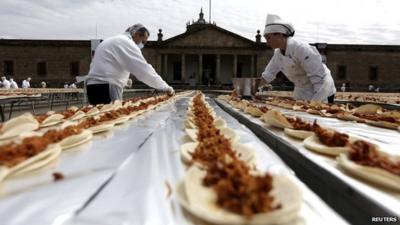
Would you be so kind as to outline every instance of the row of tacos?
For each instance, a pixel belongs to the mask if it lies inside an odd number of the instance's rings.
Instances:
[[[97,114],[93,116],[89,116],[76,120],[68,120],[63,122],[61,126],[55,127],[51,129],[43,129],[39,130],[38,121],[30,114],[25,114],[13,120],[11,120],[3,124],[2,128],[5,128],[9,132],[17,132],[21,133],[18,138],[0,143],[0,181],[13,176],[29,173],[44,168],[58,160],[59,156],[63,150],[67,150],[87,142],[91,140],[94,133],[96,133],[111,129],[114,125],[126,122],[127,120],[135,117],[160,105],[168,102],[177,97],[182,96],[182,94],[172,98],[166,95],[157,97],[147,98],[143,101],[139,100],[132,103],[132,101],[125,101],[124,104],[120,103],[116,103],[114,107],[107,106],[112,109]],[[24,128],[30,131],[25,132]]]
[[[265,103],[270,105],[292,110],[307,112],[325,117],[336,118],[349,121],[364,123],[374,126],[390,129],[396,129],[400,131],[400,111],[396,110],[391,110],[385,109],[378,105],[372,104],[365,104],[358,107],[355,107],[350,104],[331,104],[318,102],[298,101],[291,99],[275,97],[270,97]],[[219,97],[223,100],[231,101],[232,106],[239,108],[245,108],[253,104],[253,103],[246,100],[242,100],[237,97],[233,98],[227,95]]]
[[[286,135],[298,139],[303,140],[304,147],[312,151],[325,155],[333,157],[337,157],[337,161],[339,166],[354,176],[373,183],[393,190],[400,191],[400,156],[389,154],[373,144],[356,136],[346,134],[338,132],[331,128],[326,127],[322,127],[315,121],[312,123],[304,121],[300,118],[296,117],[285,116],[278,109],[270,109],[259,117],[264,122],[270,126],[277,128],[282,129]],[[366,111],[372,108],[368,106],[365,108],[358,108]]]
[[[6,140],[18,137],[21,133],[37,130],[49,129],[68,121],[80,121],[86,118],[97,117],[105,113],[115,110],[131,107],[130,110],[135,112],[137,116],[154,105],[155,101],[161,97],[137,97],[135,98],[129,99],[122,102],[120,101],[116,101],[110,104],[93,106],[91,105],[79,108],[75,106],[70,107],[66,110],[61,112],[48,111],[47,113],[41,115],[35,116],[29,113],[13,118],[6,122],[0,125],[0,142]],[[137,110],[132,110],[132,107],[137,107]],[[133,112],[130,116],[131,117],[135,116]],[[119,118],[122,123],[123,118]]]
[[[272,224],[289,222],[296,219],[302,203],[302,193],[290,177],[282,175],[262,172],[257,169],[255,153],[251,147],[239,143],[239,137],[234,130],[230,129],[222,118],[218,117],[212,107],[206,102],[203,94],[199,93],[189,101],[185,126],[185,130],[190,141],[181,146],[181,157],[184,163],[189,167],[182,182],[179,182],[176,188],[180,204],[187,210],[201,219],[216,224]]]

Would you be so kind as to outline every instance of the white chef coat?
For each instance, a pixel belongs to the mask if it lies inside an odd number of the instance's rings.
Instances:
[[[10,88],[14,89],[18,89],[18,84],[13,80],[14,81],[10,81]]]
[[[30,84],[29,81],[25,80],[23,80],[22,85],[21,87],[24,88],[30,88]]]
[[[6,89],[10,88],[11,84],[7,79],[3,81],[2,84],[3,84],[3,88],[8,88]]]
[[[263,71],[262,76],[268,83],[275,79],[277,73],[282,71],[289,80],[295,84],[294,93],[294,99],[309,100],[326,102],[328,97],[336,93],[336,89],[330,71],[322,61],[321,56],[316,48],[306,43],[300,42],[288,36],[287,41],[287,45],[285,55],[283,55],[280,49],[275,49],[274,54],[272,58],[266,67],[264,73]]]
[[[156,72],[152,66],[145,60],[140,49],[132,39],[128,32],[104,40],[97,48],[91,65],[87,80],[87,84],[109,83],[115,85],[121,89],[126,85],[129,77],[129,73],[132,73],[137,79],[154,88],[161,90],[167,90],[171,88]]]

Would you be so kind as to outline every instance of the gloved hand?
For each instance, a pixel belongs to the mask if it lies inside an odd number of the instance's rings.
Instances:
[[[170,88],[166,89],[167,95],[170,96],[174,95],[175,93],[174,89],[172,87],[168,87]]]

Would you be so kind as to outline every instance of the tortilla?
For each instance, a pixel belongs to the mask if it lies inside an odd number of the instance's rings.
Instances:
[[[343,120],[354,121],[359,122],[363,122],[366,120],[359,117],[355,116],[350,113],[346,112],[342,112],[344,113],[338,113],[337,112],[336,117]]]
[[[88,128],[88,130],[92,131],[93,134],[95,134],[110,130],[111,129],[114,127],[114,124],[103,124],[105,123],[98,125]]]
[[[248,106],[249,102],[244,100],[240,101],[239,103],[237,103],[235,107],[241,110],[243,110]]]
[[[7,177],[7,176],[12,175],[22,174],[31,170],[40,168],[40,167],[44,166],[59,156],[61,149],[59,145],[57,144],[54,144],[47,146],[47,148],[43,151],[29,158],[10,168],[4,166],[0,166],[0,181],[1,181]]]
[[[360,165],[352,161],[348,158],[347,154],[341,154],[338,158],[338,164],[345,170],[355,176],[367,181],[398,191],[400,191],[400,176],[396,176],[396,175],[382,169],[373,167]]]
[[[94,107],[90,109],[86,114],[86,116],[93,116],[99,113],[101,111],[96,107]]]
[[[83,130],[80,134],[72,135],[66,138],[59,142],[60,145],[63,151],[64,150],[69,149],[80,145],[91,140],[92,136],[92,131],[88,130]]]
[[[274,110],[270,110],[261,117],[261,121],[262,119],[268,125],[280,128],[293,128],[293,127],[287,119],[278,111],[273,109]]]
[[[289,109],[293,110],[294,105],[292,103],[282,102],[277,105],[282,108]]]
[[[297,111],[301,111],[305,112],[306,110],[303,105],[293,105],[293,110]]]
[[[388,117],[392,117],[398,119],[400,119],[400,112],[398,111],[388,111],[380,113],[380,115],[383,115]]]
[[[180,147],[181,158],[184,163],[188,164],[192,159],[191,153],[192,154],[193,154],[198,144],[198,142],[187,142],[189,143],[182,144]]]
[[[321,115],[320,111],[315,109],[307,109],[306,112],[310,114],[319,115]]]
[[[18,136],[19,135],[24,132],[31,131],[35,130],[39,128],[39,124],[37,120],[34,118],[32,114],[28,113],[11,119],[3,124],[0,131],[0,140]]]
[[[51,115],[44,120],[40,125],[41,128],[46,127],[52,126],[57,124],[61,123],[64,117],[64,115],[56,113],[55,113]]]
[[[379,127],[391,129],[396,129],[394,130],[398,129],[399,124],[398,123],[394,123],[385,121],[377,121],[369,120],[365,120],[365,124],[366,122],[367,124]]]
[[[121,107],[126,108],[127,108],[132,105],[132,102],[130,101],[128,101],[122,104],[124,105]]]
[[[67,119],[70,120],[78,120],[82,118],[86,115],[83,111],[76,111],[74,115]]]
[[[284,128],[284,133],[291,137],[292,137],[303,140],[313,135],[314,133],[315,132],[304,130],[297,130],[288,128]]]
[[[259,117],[263,115],[264,114],[261,110],[256,107],[253,106],[249,106],[245,108],[244,111],[245,112],[255,117]]]
[[[13,172],[10,173],[10,176],[14,176],[23,175],[32,172],[34,172],[45,167],[58,159],[58,158],[61,153],[61,148],[58,144],[58,146],[52,148],[56,148],[49,153],[50,154],[45,155],[44,154],[42,158],[39,159],[39,157],[36,162],[32,163],[31,164],[24,167],[20,168],[18,170],[14,170],[13,168]]]
[[[348,146],[340,147],[333,147],[327,146],[320,142],[318,138],[314,133],[313,135],[305,139],[304,142],[303,141],[305,147],[310,150],[320,153],[333,156],[338,156],[339,154],[347,152],[349,149],[349,147]]]
[[[110,103],[111,104],[106,104],[102,106],[101,105],[100,112],[108,112],[117,108],[116,107],[114,104]]]
[[[238,158],[244,162],[246,162],[247,165],[254,169],[256,168],[257,161],[256,158],[255,152],[250,146],[235,142],[232,147],[235,151]]]
[[[227,127],[227,124],[225,120],[219,117],[220,118],[215,119],[214,122],[214,126],[219,129],[222,129]]]
[[[250,220],[240,215],[232,213],[217,206],[215,202],[217,197],[215,192],[211,189],[202,185],[202,179],[205,175],[205,171],[201,170],[193,165],[187,172],[183,182],[178,183],[177,188],[177,195],[179,203],[187,210],[194,215],[208,222],[215,224],[228,224],[232,225],[237,224],[260,225],[289,223],[297,218],[302,204],[302,193],[298,186],[288,177],[281,175],[273,175],[273,184],[274,188],[271,192],[271,194],[282,207],[271,212],[256,214]]]
[[[351,110],[354,112],[352,113],[365,114],[374,114],[379,112],[377,111],[382,111],[382,107],[378,105],[372,104],[366,104]]]
[[[112,104],[114,105],[114,109],[118,109],[122,107],[122,101],[120,100],[115,100]]]
[[[130,118],[130,116],[121,116],[116,119],[111,121],[104,122],[107,123],[111,123],[115,125],[119,125],[124,123],[128,121]]]
[[[130,119],[131,119],[144,113],[145,113],[145,110],[139,110],[135,111],[129,114],[131,115],[129,115]]]
[[[66,110],[70,110],[75,112],[79,110],[80,109],[76,106],[71,106]]]
[[[186,119],[184,123],[184,127],[190,129],[197,129],[196,125],[191,121],[193,120],[187,119]]]

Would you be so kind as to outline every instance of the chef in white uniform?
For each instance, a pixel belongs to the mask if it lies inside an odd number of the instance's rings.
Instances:
[[[5,76],[3,76],[2,78],[1,76],[2,82],[3,89],[4,88],[9,89],[11,85],[11,83],[7,80]]]
[[[174,91],[157,73],[154,69],[144,58],[141,51],[149,36],[149,31],[141,24],[135,24],[127,29],[125,33],[106,39],[97,47],[86,81],[86,89],[89,103],[93,105],[100,104],[106,104],[116,100],[122,100],[123,88],[126,84],[129,78],[131,72],[137,79],[154,88],[165,91],[172,95]]]
[[[268,14],[264,32],[264,36],[267,41],[267,45],[275,50],[273,56],[261,76],[269,83],[274,80],[276,76],[280,71],[284,73],[287,78],[295,85],[293,98],[297,100],[307,100],[333,103],[336,90],[332,76],[330,71],[322,61],[321,56],[316,48],[306,43],[301,42],[293,38],[295,31],[291,24],[283,20],[279,16]]]

